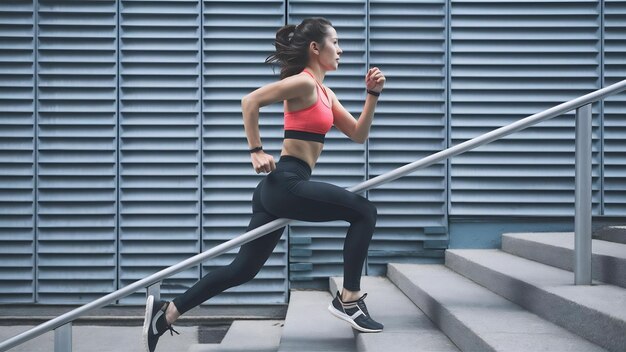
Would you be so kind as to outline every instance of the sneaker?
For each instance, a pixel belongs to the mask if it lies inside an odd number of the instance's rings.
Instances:
[[[178,335],[180,334],[174,330],[172,326],[167,324],[165,313],[170,302],[163,301],[159,301],[155,304],[154,296],[150,295],[147,300],[143,330],[143,339],[145,350],[145,352],[154,352],[159,339],[165,332],[169,330],[171,334],[175,333]]]
[[[341,297],[339,292],[337,292],[336,296],[331,303],[328,308],[331,314],[351,324],[354,329],[363,332],[381,332],[384,326],[371,318],[366,307],[364,300],[367,295],[367,293],[357,300],[349,302],[343,302],[340,297]]]

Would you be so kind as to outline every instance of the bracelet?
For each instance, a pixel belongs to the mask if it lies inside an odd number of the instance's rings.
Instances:
[[[255,153],[264,149],[263,148],[262,146],[258,146],[260,147],[256,147],[249,150],[250,153]]]
[[[368,88],[367,93],[372,95],[378,97],[380,96],[380,92],[377,92],[369,89]]]

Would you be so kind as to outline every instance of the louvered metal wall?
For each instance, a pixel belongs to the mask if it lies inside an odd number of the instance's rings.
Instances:
[[[599,88],[601,23],[599,1],[451,1],[451,50],[450,94],[451,146],[491,130]],[[572,216],[574,207],[574,113],[569,113],[455,158],[451,162],[451,187],[450,216]],[[600,214],[600,185],[599,174],[600,152],[598,124],[599,104],[594,104],[593,183],[593,214]]]
[[[604,214],[623,217],[626,211],[626,95],[622,94],[618,96],[610,97],[605,101],[604,115]],[[626,75],[626,2],[622,1],[607,0],[604,5],[604,54],[604,69],[605,85],[611,84],[624,79]]]
[[[35,17],[32,1],[2,1],[0,5],[0,237],[0,301],[9,302],[30,302],[34,301],[35,283],[35,196],[35,38]]]
[[[369,65],[383,68],[388,81],[378,107],[368,146],[368,173],[371,178],[446,148],[447,143],[446,92],[446,1],[428,1],[370,1],[369,48]],[[404,261],[427,261],[431,258],[441,258],[447,243],[447,196],[446,192],[447,172],[446,162],[442,162],[369,192],[369,198],[376,203],[380,214],[373,242],[370,248],[369,267],[371,274],[380,274],[386,270],[386,263]]]
[[[117,11],[115,1],[99,1],[73,2],[42,0],[38,2],[37,20],[37,170],[37,301],[42,303],[83,302],[90,301],[116,289],[117,257],[117,210],[116,206],[117,178]]]
[[[201,69],[201,6],[199,1],[121,1],[120,10],[120,181],[120,262],[120,285],[124,286],[151,273],[181,261],[197,253],[200,248],[200,206],[201,105],[200,101]],[[164,282],[162,287],[164,295],[181,293],[199,278],[199,267],[194,267],[176,275]],[[139,302],[143,296],[139,293],[123,301]]]
[[[346,187],[561,102],[625,78],[626,10],[623,1],[448,1],[318,0],[264,1],[18,0],[0,2],[0,302],[78,303],[86,302],[242,233],[250,221],[252,191],[262,177],[252,173],[241,117],[240,97],[278,77],[263,61],[271,51],[275,31],[286,22],[295,23],[308,16],[326,16],[336,25],[344,53],[340,71],[330,73],[325,81],[354,115],[358,117],[365,97],[363,78],[368,67],[381,66],[388,79],[367,144],[352,143],[336,129],[331,130],[313,178]],[[364,194],[379,207],[379,218],[366,269],[369,274],[382,274],[386,262],[439,260],[447,242],[449,217],[479,221],[485,217],[568,217],[573,214],[574,128],[572,113],[473,152],[436,165]],[[291,225],[270,260],[255,280],[215,298],[209,304],[269,304],[286,302],[288,286],[318,286],[330,275],[342,275],[342,246],[348,223],[298,223]],[[626,210],[625,98],[623,94],[594,106],[594,215],[622,216]],[[212,268],[229,263],[237,250],[165,280],[162,293],[168,299],[182,292]],[[264,147],[278,159],[282,138],[282,106],[278,104],[262,109],[261,126]],[[121,301],[124,305],[142,302],[142,292]]]

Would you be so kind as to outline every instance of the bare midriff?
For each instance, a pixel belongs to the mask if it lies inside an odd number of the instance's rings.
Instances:
[[[300,159],[304,161],[313,169],[318,159],[321,154],[323,148],[323,144],[318,142],[309,141],[294,139],[284,139],[282,149],[281,156],[286,155],[295,157]]]

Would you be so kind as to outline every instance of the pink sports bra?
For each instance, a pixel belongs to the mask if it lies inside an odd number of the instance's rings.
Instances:
[[[322,86],[316,80],[318,100],[311,106],[297,111],[286,111],[286,101],[284,104],[285,108],[284,117],[284,138],[312,141],[324,143],[325,138],[325,134],[329,131],[333,124],[333,116],[328,96]],[[315,79],[316,78],[306,69],[301,72],[307,73]]]

